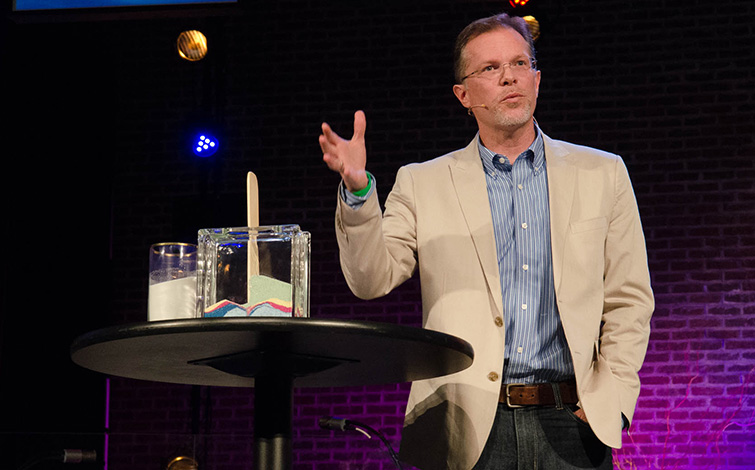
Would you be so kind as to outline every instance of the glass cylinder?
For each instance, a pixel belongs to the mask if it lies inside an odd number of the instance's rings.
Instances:
[[[148,320],[152,321],[185,318],[193,318],[196,314],[197,266],[198,253],[197,245],[184,243],[159,243],[150,246],[149,267]]]

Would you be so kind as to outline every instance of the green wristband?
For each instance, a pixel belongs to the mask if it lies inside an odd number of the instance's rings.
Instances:
[[[352,192],[352,194],[358,197],[363,197],[368,194],[372,186],[372,183],[373,177],[370,172],[366,172],[368,177],[368,185],[364,188],[358,191],[354,192]]]

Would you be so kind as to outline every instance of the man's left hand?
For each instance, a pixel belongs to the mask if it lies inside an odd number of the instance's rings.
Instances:
[[[586,423],[588,423],[584,410],[581,408],[579,408],[575,410],[574,413],[579,419]]]

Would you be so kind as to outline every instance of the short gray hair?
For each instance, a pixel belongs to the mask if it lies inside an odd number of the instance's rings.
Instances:
[[[479,19],[471,23],[464,28],[457,37],[454,48],[454,72],[456,83],[460,84],[464,75],[464,70],[466,66],[464,55],[464,51],[468,43],[473,39],[485,33],[502,28],[509,28],[515,31],[521,35],[529,45],[531,59],[535,59],[535,50],[533,38],[526,22],[522,17],[512,17],[505,13],[500,14]]]

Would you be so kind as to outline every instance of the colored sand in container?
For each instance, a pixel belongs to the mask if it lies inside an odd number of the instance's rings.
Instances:
[[[227,300],[223,300],[205,309],[204,317],[292,317],[292,291],[291,284],[262,275],[255,275],[249,279],[249,287],[248,302],[244,304],[235,303]]]

